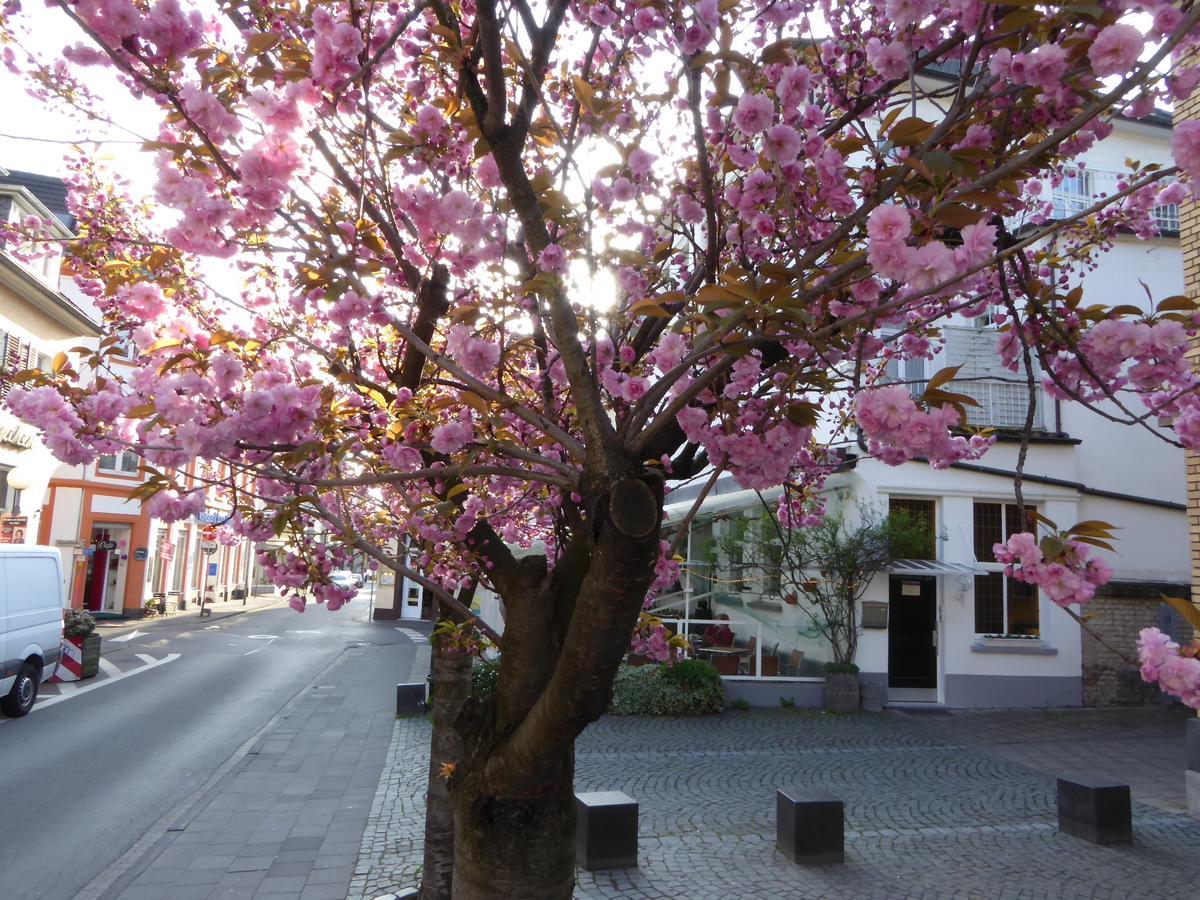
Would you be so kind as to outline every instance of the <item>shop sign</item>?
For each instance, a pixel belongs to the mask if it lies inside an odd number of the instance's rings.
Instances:
[[[160,558],[167,562],[171,561],[173,558],[175,547],[173,543],[167,540],[163,540],[159,546],[159,552]]]
[[[21,449],[31,449],[34,445],[34,435],[32,431],[15,424],[0,426],[0,443]]]
[[[95,542],[96,549],[102,551],[115,551],[117,548],[117,542],[112,540],[103,540]]]
[[[145,561],[148,557],[148,548],[143,547],[134,549],[134,561]]]

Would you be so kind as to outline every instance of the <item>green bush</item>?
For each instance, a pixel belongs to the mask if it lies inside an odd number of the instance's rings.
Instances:
[[[482,699],[490,694],[495,690],[498,680],[500,661],[500,657],[498,656],[493,659],[480,661],[473,667],[471,675],[472,682],[471,687],[471,696],[477,699]]]
[[[826,674],[856,674],[860,671],[858,666],[854,663],[845,663],[827,662],[824,667]]]
[[[703,661],[689,660],[672,665],[621,666],[615,679],[611,712],[620,715],[641,715],[680,716],[710,714],[722,711],[724,707],[724,688],[719,674],[713,666]]]

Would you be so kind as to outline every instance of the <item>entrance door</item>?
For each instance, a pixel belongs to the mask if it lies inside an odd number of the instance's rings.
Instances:
[[[890,688],[937,690],[936,611],[936,579],[932,577],[906,576],[892,575],[890,579],[890,593],[888,633],[888,668]]]
[[[91,546],[93,551],[88,568],[85,585],[85,607],[94,612],[122,613],[123,606],[130,532],[129,526],[117,525],[98,525],[92,529]]]
[[[405,594],[400,616],[405,619],[422,619],[422,596],[424,592],[421,586],[405,578],[404,583]]]

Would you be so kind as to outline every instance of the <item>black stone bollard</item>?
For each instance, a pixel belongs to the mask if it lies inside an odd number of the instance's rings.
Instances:
[[[844,861],[844,803],[826,791],[812,788],[777,790],[777,848],[793,863],[831,863]]]
[[[405,717],[423,715],[425,711],[426,689],[425,683],[412,683],[396,684],[396,717]]]
[[[636,800],[619,791],[576,793],[576,840],[577,864],[588,870],[634,868],[638,866],[638,821],[639,807]]]
[[[1132,842],[1131,801],[1129,786],[1095,778],[1076,777],[1071,779],[1061,778],[1057,779],[1057,799],[1059,831],[1098,844],[1126,844]]]

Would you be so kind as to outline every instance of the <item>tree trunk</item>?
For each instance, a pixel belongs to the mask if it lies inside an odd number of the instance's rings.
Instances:
[[[453,885],[453,900],[494,900],[498,898],[520,898],[524,900],[572,900],[575,874],[575,812],[573,782],[573,747],[564,753],[544,756],[538,775],[539,786],[516,797],[496,796],[472,779],[453,786],[455,839]]]
[[[467,653],[443,651],[440,641],[433,641],[433,683],[431,701],[433,709],[433,725],[428,782],[424,848],[424,860],[420,896],[421,900],[449,900],[452,896],[452,880],[455,861],[455,841],[453,805],[447,779],[442,776],[442,763],[458,763],[463,755],[463,740],[453,725],[470,692],[472,660]]]

